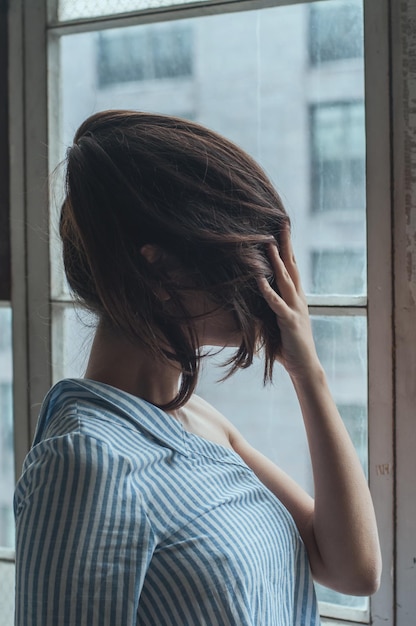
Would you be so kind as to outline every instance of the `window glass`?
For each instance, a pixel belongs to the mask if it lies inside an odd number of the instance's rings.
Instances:
[[[363,35],[362,8],[360,0],[339,0],[335,2],[318,2],[311,5],[309,19],[309,39],[310,63],[318,64],[322,62],[361,57],[363,53]]]
[[[14,522],[12,505],[14,486],[14,457],[12,395],[12,368],[11,309],[7,307],[0,307],[0,547],[14,547]]]
[[[100,88],[119,83],[152,80],[159,80],[165,78],[172,78],[192,75],[192,31],[189,27],[181,28],[174,24],[168,24],[163,27],[150,27],[144,30],[132,31],[126,34],[122,31],[105,31],[99,34],[97,48],[97,68],[98,84]]]
[[[96,320],[92,315],[77,307],[58,303],[54,303],[52,307],[52,362],[54,382],[67,377],[84,377],[89,353],[91,346],[96,324]]]
[[[336,248],[329,250],[323,249],[311,252],[310,270],[312,275],[312,291],[315,293],[326,294],[357,295],[366,293],[366,259],[364,250],[339,250]]]
[[[0,595],[1,617],[1,622],[2,626],[12,626],[15,622],[14,617],[15,579],[15,567],[12,556],[10,554],[10,559],[7,559],[0,561]]]
[[[120,29],[63,36],[60,41],[60,134],[55,144],[62,147],[62,156],[78,125],[92,112],[112,108],[123,108],[177,115],[197,121],[229,137],[259,161],[280,193],[291,216],[297,260],[307,292],[318,297],[339,294],[354,296],[365,294],[365,158],[363,54],[344,53],[351,63],[337,67],[340,56],[335,58],[330,74],[319,60],[311,67],[309,47],[310,3],[128,27]],[[288,377],[279,372],[273,385],[263,390],[261,362],[218,385],[214,382],[222,376],[215,363],[227,360],[225,351],[206,361],[199,391],[241,429],[247,438],[312,492],[311,474],[301,416]],[[313,325],[319,351],[327,371],[333,393],[365,467],[367,462],[366,318],[358,315],[335,316],[314,318]],[[54,377],[83,375],[85,366],[82,324],[79,316],[62,304],[54,304]],[[347,611],[349,606],[364,612],[368,605],[367,598],[348,598],[322,590],[320,598]],[[344,28],[344,13],[335,11],[339,4],[358,7],[362,23],[362,4],[328,0],[323,4],[335,8],[331,18],[339,31]],[[334,42],[338,46],[352,34]]]
[[[141,10],[153,9],[185,4],[200,2],[205,0],[56,0],[58,4],[58,20],[63,21],[83,18],[98,17],[113,14],[117,14]]]
[[[308,43],[304,28],[310,5],[298,5],[123,28],[99,33],[85,33],[61,37],[61,135],[58,143],[63,159],[65,146],[71,143],[74,132],[83,119],[95,111],[111,108],[127,108],[171,114],[201,122],[233,140],[260,162],[280,193],[292,217],[296,252],[306,291],[311,294],[329,294],[328,286],[311,271],[311,252],[321,253],[319,266],[323,274],[331,272],[332,259],[323,252],[329,248],[337,250],[337,254],[345,257],[340,266],[361,295],[365,286],[362,264],[348,265],[350,250],[355,249],[365,259],[366,237],[365,214],[365,143],[362,58],[356,59],[348,69],[334,67],[329,75],[321,65],[314,68],[309,80],[305,80],[305,61],[308,56]],[[326,5],[339,4],[327,0]]]
[[[311,107],[311,139],[312,211],[365,211],[365,145],[364,102],[343,102],[315,105]]]

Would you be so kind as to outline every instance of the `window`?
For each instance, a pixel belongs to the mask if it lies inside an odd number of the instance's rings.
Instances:
[[[175,24],[161,29],[152,27],[132,29],[127,34],[119,31],[110,31],[99,33],[98,39],[97,68],[98,83],[100,87],[117,83],[182,77],[192,75],[191,32],[189,28],[178,28]]]
[[[365,294],[366,290],[366,262],[364,250],[353,250],[349,249],[341,250],[338,248],[334,250],[327,250],[323,249],[316,251],[312,251],[311,256],[310,265],[312,276],[312,292],[323,294]]]
[[[12,264],[14,345],[14,416],[15,450],[18,466],[29,446],[41,400],[55,377],[82,374],[90,328],[79,321],[62,280],[56,232],[56,212],[60,197],[51,196],[50,243],[43,211],[48,206],[47,175],[61,159],[78,123],[97,108],[124,107],[190,116],[235,140],[263,164],[282,196],[292,216],[297,258],[308,295],[318,348],[328,370],[336,400],[368,473],[378,516],[384,562],[382,590],[370,601],[319,592],[324,624],[367,623],[409,626],[409,616],[416,613],[414,585],[415,454],[414,407],[416,402],[413,361],[408,352],[416,343],[414,289],[415,228],[411,209],[416,197],[409,147],[414,128],[411,54],[413,31],[406,26],[416,17],[414,0],[334,0],[299,2],[244,1],[112,0],[89,2],[82,0],[27,0],[10,4],[9,88],[11,145]],[[255,381],[258,364],[225,387],[214,384],[219,371],[206,370],[200,393],[215,394],[215,404],[237,422],[250,439],[292,473],[309,491],[312,487],[307,463],[294,464],[294,457],[302,458],[305,447],[300,416],[294,412],[289,383],[282,374],[266,392]],[[123,62],[116,67],[112,51],[104,71],[99,69],[100,45],[136,53],[133,43],[113,43],[145,32],[166,33],[173,27],[187,29],[190,61],[174,62],[191,70],[174,77],[175,69],[157,70],[153,43],[148,44],[149,65],[123,76]],[[248,407],[245,413],[230,409],[235,398]],[[362,259],[367,258],[367,278],[363,272]],[[0,562],[0,588],[5,580]],[[99,80],[100,71],[113,78]],[[181,59],[189,53],[181,51],[174,58]],[[364,96],[363,51],[366,87]]]
[[[365,157],[364,106],[362,102],[343,102],[312,106],[310,113],[311,135],[311,161],[312,211],[363,211],[365,207]]]
[[[325,202],[342,209],[357,205],[357,188],[362,202],[358,207],[364,215],[365,179],[365,138],[363,103],[327,104],[328,93],[355,93],[363,78],[362,64],[349,73],[335,74],[331,86],[323,89],[318,99],[306,87],[295,106],[290,95],[303,74],[308,42],[302,34],[302,25],[309,7],[302,5],[182,19],[169,23],[134,25],[98,33],[92,32],[69,34],[60,38],[61,116],[60,135],[51,138],[64,147],[86,114],[99,109],[132,106],[176,115],[178,109],[192,111],[194,119],[222,133],[239,144],[260,161],[276,185],[290,201],[302,194],[295,213],[299,226],[296,232],[296,242],[303,266],[307,271],[314,241],[310,239],[310,197],[309,172],[320,163],[319,180],[325,183]],[[220,386],[215,383],[222,373],[215,365],[207,365],[198,392],[235,421],[250,441],[278,463],[312,493],[313,488],[303,424],[296,399],[287,376],[282,371],[274,388],[262,389],[261,364],[257,363],[250,371],[241,372]],[[349,317],[338,311],[313,317],[318,349],[326,366],[336,400],[345,403],[347,399],[363,406],[356,429],[366,428],[367,416],[366,381],[367,377],[365,317],[352,309]],[[340,271],[340,257],[345,259],[344,270],[351,287],[340,292],[352,296],[365,294],[363,278],[365,267],[355,267],[352,279],[347,271],[344,235],[347,226],[364,247],[366,245],[355,231],[365,232],[362,222],[348,217],[331,227],[331,233],[321,229],[320,261],[308,290],[317,297],[340,293],[334,282],[324,284],[324,277],[332,276],[334,258],[326,254],[327,245],[334,246],[340,255],[336,272]],[[54,376],[81,375],[86,355],[81,338],[83,325],[57,291],[53,308],[53,352]],[[335,614],[329,605],[359,612],[363,620],[368,614],[367,598],[346,599],[337,593],[319,590],[328,615]],[[187,62],[177,66],[188,69],[185,82],[156,80],[173,76],[173,65],[157,65],[156,61],[173,44],[172,63],[178,50],[186,50]],[[362,166],[361,175],[353,186],[345,171],[355,172],[353,158]],[[312,153],[307,123],[310,107],[312,111]],[[283,45],[288,33],[296,40],[296,48]],[[90,70],[79,76],[77,70],[81,62]],[[118,88],[123,80],[128,80],[128,91]],[[221,353],[216,360],[217,365],[227,358]],[[98,48],[98,66],[93,52]]]
[[[359,0],[347,1],[341,0],[336,3],[320,2],[311,5],[309,16],[309,48],[310,62],[314,65],[328,61],[335,61],[343,59],[358,58],[363,56],[363,25],[361,17],[361,4]]]

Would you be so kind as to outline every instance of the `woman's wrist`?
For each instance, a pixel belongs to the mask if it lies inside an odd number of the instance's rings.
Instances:
[[[317,358],[301,365],[293,371],[288,371],[290,377],[295,387],[304,386],[310,387],[317,384],[320,385],[326,383],[326,375],[323,367],[317,356]]]

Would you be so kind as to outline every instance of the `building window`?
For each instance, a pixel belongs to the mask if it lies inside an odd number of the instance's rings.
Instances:
[[[152,26],[133,28],[126,31],[104,31],[99,33],[97,41],[97,76],[99,88],[115,84],[121,83],[184,77],[192,75],[192,33],[190,28],[174,24],[159,28]]]
[[[319,2],[311,5],[309,16],[309,55],[311,64],[316,65],[328,61],[335,61],[343,59],[358,58],[363,57],[363,35],[362,4],[360,0],[347,1],[341,0],[336,3],[332,2]]]
[[[342,102],[314,105],[310,109],[311,161],[312,211],[336,211],[365,210],[365,156],[364,105],[362,101],[357,102]]]
[[[333,294],[340,295],[358,295],[366,293],[366,265],[365,250],[353,250],[345,249],[327,250],[312,250],[310,263],[312,282],[312,292],[327,295]]]

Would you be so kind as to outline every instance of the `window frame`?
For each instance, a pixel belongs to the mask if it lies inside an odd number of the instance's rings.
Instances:
[[[8,118],[8,99],[3,97],[0,101],[0,301],[9,301],[11,294],[10,240],[10,235],[9,212],[10,208],[9,197],[9,165]],[[8,52],[7,19],[6,7],[3,2],[0,6],[0,84],[5,85],[8,83]]]
[[[406,274],[406,253],[416,255],[416,244],[409,239],[416,231],[416,224],[409,217],[409,205],[416,200],[415,184],[405,189],[402,181],[406,166],[403,144],[406,137],[405,108],[406,89],[409,78],[402,73],[407,53],[402,46],[405,28],[404,13],[413,11],[412,0],[364,0],[365,99],[367,154],[367,198],[368,318],[369,478],[379,525],[384,563],[381,590],[371,601],[372,623],[377,626],[388,623],[397,626],[407,626],[408,615],[416,613],[415,574],[404,567],[413,553],[415,538],[407,520],[416,519],[416,502],[411,488],[416,462],[414,452],[416,433],[410,418],[416,404],[416,391],[410,385],[408,372],[414,363],[407,346],[416,344],[415,330],[412,323],[416,312],[415,302],[410,298],[412,274]],[[58,128],[57,92],[48,95],[48,80],[58,83],[57,37],[64,34],[186,17],[299,3],[295,0],[217,0],[98,19],[87,19],[57,24],[53,0],[20,0],[9,4],[9,99],[11,231],[13,332],[14,362],[15,458],[16,477],[20,475],[21,465],[32,439],[41,400],[51,385],[51,313],[48,227],[48,176],[49,172],[48,137]],[[310,299],[310,309],[313,314],[334,314],[357,313],[363,305],[362,299],[354,305],[328,299]],[[323,618],[323,625],[342,624],[342,620]],[[393,268],[396,276],[407,276],[407,280],[393,282]],[[396,597],[401,606],[395,607]]]

